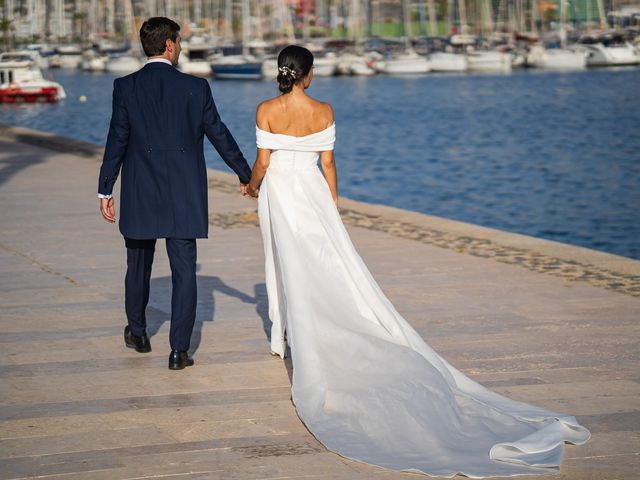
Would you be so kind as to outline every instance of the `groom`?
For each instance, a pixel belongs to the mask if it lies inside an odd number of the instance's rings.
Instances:
[[[239,175],[241,193],[245,194],[251,171],[236,142],[219,116],[207,80],[180,73],[176,68],[181,49],[180,26],[169,18],[153,17],[144,22],[140,30],[140,40],[148,60],[141,70],[114,81],[112,116],[99,179],[98,193],[102,215],[107,222],[115,223],[115,206],[112,190],[122,167],[120,227],[127,250],[127,271],[125,279],[125,307],[128,323],[124,331],[125,345],[142,353],[152,351],[146,331],[145,309],[149,299],[150,279],[156,239],[165,238],[172,275],[172,290],[169,369],[179,370],[194,364],[187,353],[196,315],[196,238],[206,238],[208,234],[208,181],[203,149],[204,134],[210,140],[227,165]]]

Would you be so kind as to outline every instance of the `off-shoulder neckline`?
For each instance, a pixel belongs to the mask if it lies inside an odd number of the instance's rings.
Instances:
[[[256,124],[256,130],[259,130],[260,132],[267,133],[267,134],[280,136],[294,138],[299,139],[306,138],[321,134],[330,129],[335,127],[335,122],[331,124],[331,125],[320,131],[312,133],[307,135],[301,136],[297,136],[279,133],[275,133],[260,129]]]

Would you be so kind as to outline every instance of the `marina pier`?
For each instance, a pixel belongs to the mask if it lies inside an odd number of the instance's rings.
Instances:
[[[159,478],[218,479],[422,479],[414,474],[391,472],[350,461],[325,450],[300,423],[290,399],[291,364],[269,355],[267,305],[263,274],[263,257],[255,203],[239,195],[234,176],[209,170],[210,238],[198,242],[198,314],[192,347],[196,366],[180,372],[167,371],[170,271],[161,242],[156,253],[148,315],[153,352],[142,355],[125,348],[121,334],[126,322],[123,305],[125,249],[117,228],[101,219],[95,190],[101,147],[49,134],[6,125],[0,127],[0,377],[0,478],[7,479],[41,478],[79,480]],[[574,415],[594,436],[585,446],[567,446],[559,480],[604,480],[636,477],[640,450],[639,369],[640,261],[601,252],[402,210],[342,199],[341,214],[357,248],[390,300],[435,350],[471,378],[508,397]]]

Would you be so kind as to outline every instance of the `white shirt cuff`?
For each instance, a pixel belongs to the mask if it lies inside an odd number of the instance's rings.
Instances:
[[[98,193],[98,195],[97,193],[98,198],[103,199],[107,199],[112,198],[112,194],[106,195]]]

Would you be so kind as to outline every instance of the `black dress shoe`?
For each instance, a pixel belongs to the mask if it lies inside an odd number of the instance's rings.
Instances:
[[[169,369],[174,370],[180,370],[186,367],[194,365],[194,360],[188,356],[188,352],[184,351],[172,350],[169,357],[169,361],[168,365]]]
[[[134,349],[140,353],[146,353],[151,352],[151,346],[148,338],[146,334],[144,334],[141,336],[137,336],[131,333],[129,326],[126,326],[124,332],[124,339],[126,347]]]

